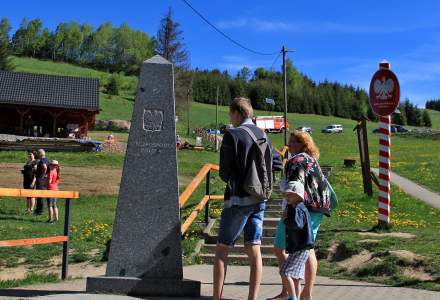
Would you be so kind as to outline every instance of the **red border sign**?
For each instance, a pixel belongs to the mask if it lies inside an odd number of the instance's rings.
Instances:
[[[369,99],[370,105],[373,111],[377,114],[381,116],[386,116],[391,114],[395,111],[399,104],[400,98],[400,88],[398,80],[395,74],[391,70],[387,69],[379,69],[373,76],[371,80],[369,92]]]

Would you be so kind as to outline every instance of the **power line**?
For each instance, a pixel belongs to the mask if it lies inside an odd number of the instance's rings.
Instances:
[[[206,18],[193,7],[188,1],[184,0],[181,0],[190,8],[203,20],[215,30],[220,34],[231,42],[243,49],[252,53],[259,55],[271,56],[276,54],[279,52],[268,53],[257,51],[245,46],[227,35],[213,24]]]
[[[273,68],[273,67],[278,60],[282,52],[280,51],[276,57],[275,58],[269,69],[270,72]]]

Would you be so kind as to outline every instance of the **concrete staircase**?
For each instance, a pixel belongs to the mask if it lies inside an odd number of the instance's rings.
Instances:
[[[263,264],[269,266],[276,266],[277,262],[276,257],[273,253],[273,243],[276,230],[276,226],[282,213],[282,197],[281,193],[277,187],[275,187],[271,200],[268,201],[263,226],[263,234],[261,250],[262,252]],[[203,243],[201,244],[200,251],[198,255],[205,263],[213,263],[217,239],[217,235],[220,219],[212,219],[205,231],[205,237]],[[243,265],[248,263],[247,256],[244,250],[244,244],[243,237],[242,235],[236,243],[234,248],[230,250],[229,259],[229,264]]]

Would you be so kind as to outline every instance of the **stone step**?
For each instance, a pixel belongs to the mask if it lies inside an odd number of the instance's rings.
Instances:
[[[205,244],[203,245],[209,245],[207,244],[214,245],[215,245],[217,241],[217,236],[206,236],[205,239]],[[274,237],[265,237],[263,236],[261,240],[262,244],[263,245],[267,245],[272,246],[274,241]],[[244,244],[244,240],[242,235],[237,241],[236,244],[238,245],[242,245]]]
[[[278,219],[280,218],[282,214],[281,210],[268,210],[270,211],[265,211],[265,218],[267,217],[274,218],[278,218]]]
[[[268,227],[276,227],[280,219],[279,217],[267,217],[265,216],[263,223],[263,228]]]
[[[270,227],[266,226],[263,225],[263,234],[261,234],[265,237],[274,237],[276,232],[276,224]],[[213,235],[217,235],[218,231],[218,227],[215,227],[211,233]],[[279,218],[273,218],[277,220],[278,223]],[[216,226],[218,226],[217,223]]]
[[[245,249],[243,244],[239,244],[237,243],[234,247],[230,249],[230,253],[233,254],[241,254],[245,255],[246,254]],[[207,254],[209,253],[213,254],[215,253],[216,245],[214,244],[204,244],[201,249],[201,253]],[[273,245],[269,244],[262,244],[260,248],[262,254],[268,254],[272,255],[274,253],[273,250]]]
[[[277,204],[279,203],[269,203],[266,205],[266,209],[268,210],[270,209],[274,209],[281,210],[282,209],[282,205],[281,203]]]
[[[247,255],[241,254],[230,254],[228,257],[228,264],[231,265],[248,265],[249,263]],[[278,266],[278,262],[276,256],[274,255],[264,254],[262,255],[263,265],[268,266]],[[206,264],[213,264],[215,256],[215,254],[208,253],[206,254],[202,254],[202,253],[197,256],[201,258],[202,262]]]

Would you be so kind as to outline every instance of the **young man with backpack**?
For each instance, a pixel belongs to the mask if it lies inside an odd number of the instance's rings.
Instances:
[[[266,134],[252,123],[253,109],[249,99],[240,97],[233,100],[230,106],[230,117],[233,128],[229,129],[224,135],[220,153],[220,176],[227,184],[224,197],[224,208],[222,212],[219,231],[214,264],[214,300],[221,299],[226,273],[228,252],[243,231],[244,233],[245,250],[249,260],[251,270],[248,300],[257,300],[262,274],[262,260],[260,247],[263,228],[262,228],[266,203],[272,190],[273,169],[282,170],[282,159],[274,150]]]

